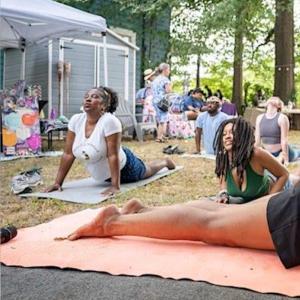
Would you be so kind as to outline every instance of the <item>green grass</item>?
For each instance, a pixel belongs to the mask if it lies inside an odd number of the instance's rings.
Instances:
[[[92,205],[74,204],[66,202],[48,199],[44,200],[32,198],[21,198],[11,193],[10,188],[11,178],[20,172],[35,167],[42,167],[43,185],[36,188],[35,190],[41,190],[45,187],[53,183],[60,161],[59,157],[21,159],[17,160],[0,163],[1,173],[1,188],[0,193],[1,197],[0,208],[0,225],[13,224],[18,228],[30,226],[51,220],[56,217],[88,208],[94,208],[113,203],[120,206],[133,197],[142,199],[144,204],[156,206],[183,202],[214,194],[218,191],[218,182],[214,174],[214,161],[196,158],[185,158],[178,155],[172,156],[177,165],[185,166],[182,170],[171,175],[155,181],[147,185],[118,195],[114,198],[110,199],[103,203],[98,205]],[[145,161],[149,161],[163,157],[162,148],[169,144],[177,144],[188,153],[194,151],[194,140],[172,140],[167,144],[162,144],[156,143],[152,140],[141,143],[134,141],[127,141],[123,143],[131,149],[140,157]],[[79,162],[75,161],[74,165],[68,175],[67,180],[83,178],[88,176],[87,172]],[[290,143],[300,145],[300,131],[290,131],[289,138]],[[63,142],[54,141],[55,150],[62,150]]]

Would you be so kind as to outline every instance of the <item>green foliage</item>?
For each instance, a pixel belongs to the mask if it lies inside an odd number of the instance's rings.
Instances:
[[[87,11],[89,9],[93,2],[93,0],[56,0],[56,1],[73,7]]]

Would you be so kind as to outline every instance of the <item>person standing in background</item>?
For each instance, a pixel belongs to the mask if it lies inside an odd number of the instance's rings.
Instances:
[[[172,89],[171,82],[169,78],[170,72],[170,65],[166,63],[161,63],[158,68],[158,72],[159,74],[153,82],[152,84],[153,100],[153,104],[156,111],[156,117],[158,125],[157,137],[156,142],[163,142],[166,140],[166,136],[168,117],[168,111],[163,111],[158,107],[158,103],[169,93],[171,93]]]

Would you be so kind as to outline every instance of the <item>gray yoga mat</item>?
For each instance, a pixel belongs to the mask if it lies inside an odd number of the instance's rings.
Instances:
[[[63,191],[56,191],[49,193],[45,193],[39,192],[35,193],[21,194],[18,196],[25,197],[50,198],[60,200],[76,203],[92,204],[96,204],[101,202],[111,197],[112,196],[107,196],[101,195],[101,192],[105,190],[111,183],[99,183],[95,181],[91,178],[87,178],[79,180],[67,182],[63,184]],[[121,193],[125,192],[132,189],[145,185],[165,176],[169,175],[183,168],[182,166],[178,166],[173,170],[169,170],[165,168],[160,171],[155,175],[149,178],[133,183],[121,184]]]
[[[201,154],[190,154],[186,153],[181,156],[182,157],[197,158],[204,158],[214,160],[216,159],[216,156],[211,154],[206,154],[205,152],[201,152]]]
[[[17,156],[5,156],[4,154],[0,154],[0,162],[5,161],[18,160],[16,159],[29,158],[46,157],[57,157],[62,155],[63,153],[63,151],[45,151],[47,152],[43,152],[36,154],[29,155]]]

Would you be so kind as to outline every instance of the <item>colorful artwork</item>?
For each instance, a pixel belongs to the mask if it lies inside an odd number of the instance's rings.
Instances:
[[[41,88],[39,85],[29,86],[26,87],[25,81],[18,81],[13,87],[12,89],[3,91],[0,94],[0,98],[2,109],[2,129],[3,149],[4,155],[11,155],[20,156],[34,154],[39,154],[41,151],[41,141],[39,117],[38,101],[41,100]]]

